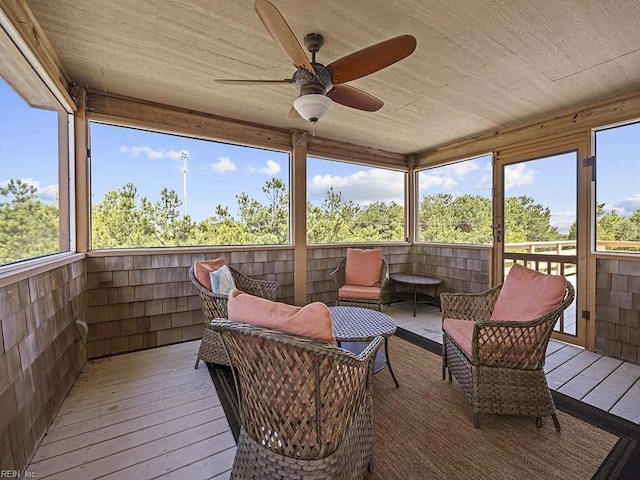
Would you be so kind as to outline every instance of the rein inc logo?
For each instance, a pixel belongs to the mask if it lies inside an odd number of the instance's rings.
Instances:
[[[27,478],[38,478],[36,473],[28,471],[23,472],[16,470],[8,470],[2,469],[4,470],[0,470],[0,478],[14,478],[18,479]]]

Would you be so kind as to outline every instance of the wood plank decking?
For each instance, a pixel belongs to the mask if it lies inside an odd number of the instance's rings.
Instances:
[[[180,344],[92,361],[87,363],[36,452],[28,468],[40,479],[86,480],[99,478],[112,480],[141,479],[228,479],[235,451],[235,442],[206,367],[192,368],[200,341]]]
[[[203,365],[195,371],[193,364],[200,340],[92,361],[86,364],[36,452],[27,470],[41,479],[89,480],[94,479],[124,480],[173,479],[228,479],[236,449],[234,440],[207,369]],[[640,366],[596,354],[553,340],[548,347],[545,370],[551,388],[640,425]],[[422,307],[417,317],[413,317],[411,303],[399,303],[385,309],[404,328],[441,343],[441,314],[435,307]]]

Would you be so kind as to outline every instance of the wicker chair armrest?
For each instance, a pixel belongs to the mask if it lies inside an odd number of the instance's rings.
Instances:
[[[343,258],[339,265],[335,270],[330,273],[330,276],[334,284],[336,291],[340,289],[345,283],[346,258]]]
[[[501,285],[479,293],[441,293],[440,297],[443,319],[448,318],[475,321],[480,321],[489,320],[495,304],[501,289]]]
[[[247,276],[235,269],[231,268],[230,267],[236,288],[246,293],[273,301],[277,300],[279,285],[276,281],[259,280]]]
[[[553,328],[555,321],[545,316],[534,320],[525,322],[521,321],[491,321],[475,322],[472,340],[472,354],[478,365],[487,366],[528,370],[537,370],[544,365],[546,350]]]

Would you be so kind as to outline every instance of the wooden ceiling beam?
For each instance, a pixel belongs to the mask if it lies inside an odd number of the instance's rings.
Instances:
[[[432,150],[416,153],[416,166],[421,167],[440,164],[444,161],[462,159],[484,154],[518,144],[564,135],[634,119],[640,118],[640,90],[625,95],[588,105],[578,109],[574,109],[563,115],[535,123],[519,127],[505,129],[488,134],[467,139]]]

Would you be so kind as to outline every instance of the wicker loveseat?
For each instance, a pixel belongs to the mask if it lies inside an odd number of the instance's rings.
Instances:
[[[228,296],[214,293],[203,285],[196,277],[195,270],[195,264],[189,269],[189,277],[194,285],[201,299],[204,318],[204,332],[195,365],[197,369],[200,360],[210,363],[229,365],[229,360],[225,351],[219,334],[209,328],[210,321],[215,318],[227,318],[227,306]],[[277,282],[253,279],[228,266],[237,288],[242,291],[250,294],[271,300],[277,300],[279,286]]]
[[[351,480],[362,479],[371,465],[373,448],[372,401],[373,361],[383,339],[377,336],[359,356],[324,342],[244,323],[216,319],[211,322],[211,328],[220,333],[233,365],[235,381],[239,397],[241,428],[231,479],[322,479]]]
[[[556,322],[565,309],[573,302],[575,295],[574,286],[563,277],[555,276],[557,301],[542,313],[538,312],[531,320],[522,319],[504,320],[492,319],[499,297],[515,268],[520,272],[525,268],[516,265],[503,285],[498,286],[477,294],[455,293],[444,293],[440,295],[443,315],[443,337],[442,376],[444,380],[448,369],[450,383],[453,375],[459,383],[472,406],[474,427],[479,427],[479,413],[535,416],[539,428],[544,416],[552,416],[556,429],[560,430],[554,403],[543,370],[547,346]],[[549,289],[544,277],[555,277],[536,273],[542,277],[536,277],[528,271],[523,273],[531,278],[543,280],[541,284],[532,283],[525,292],[516,296],[515,315],[528,309],[527,302],[535,302],[544,296]]]

